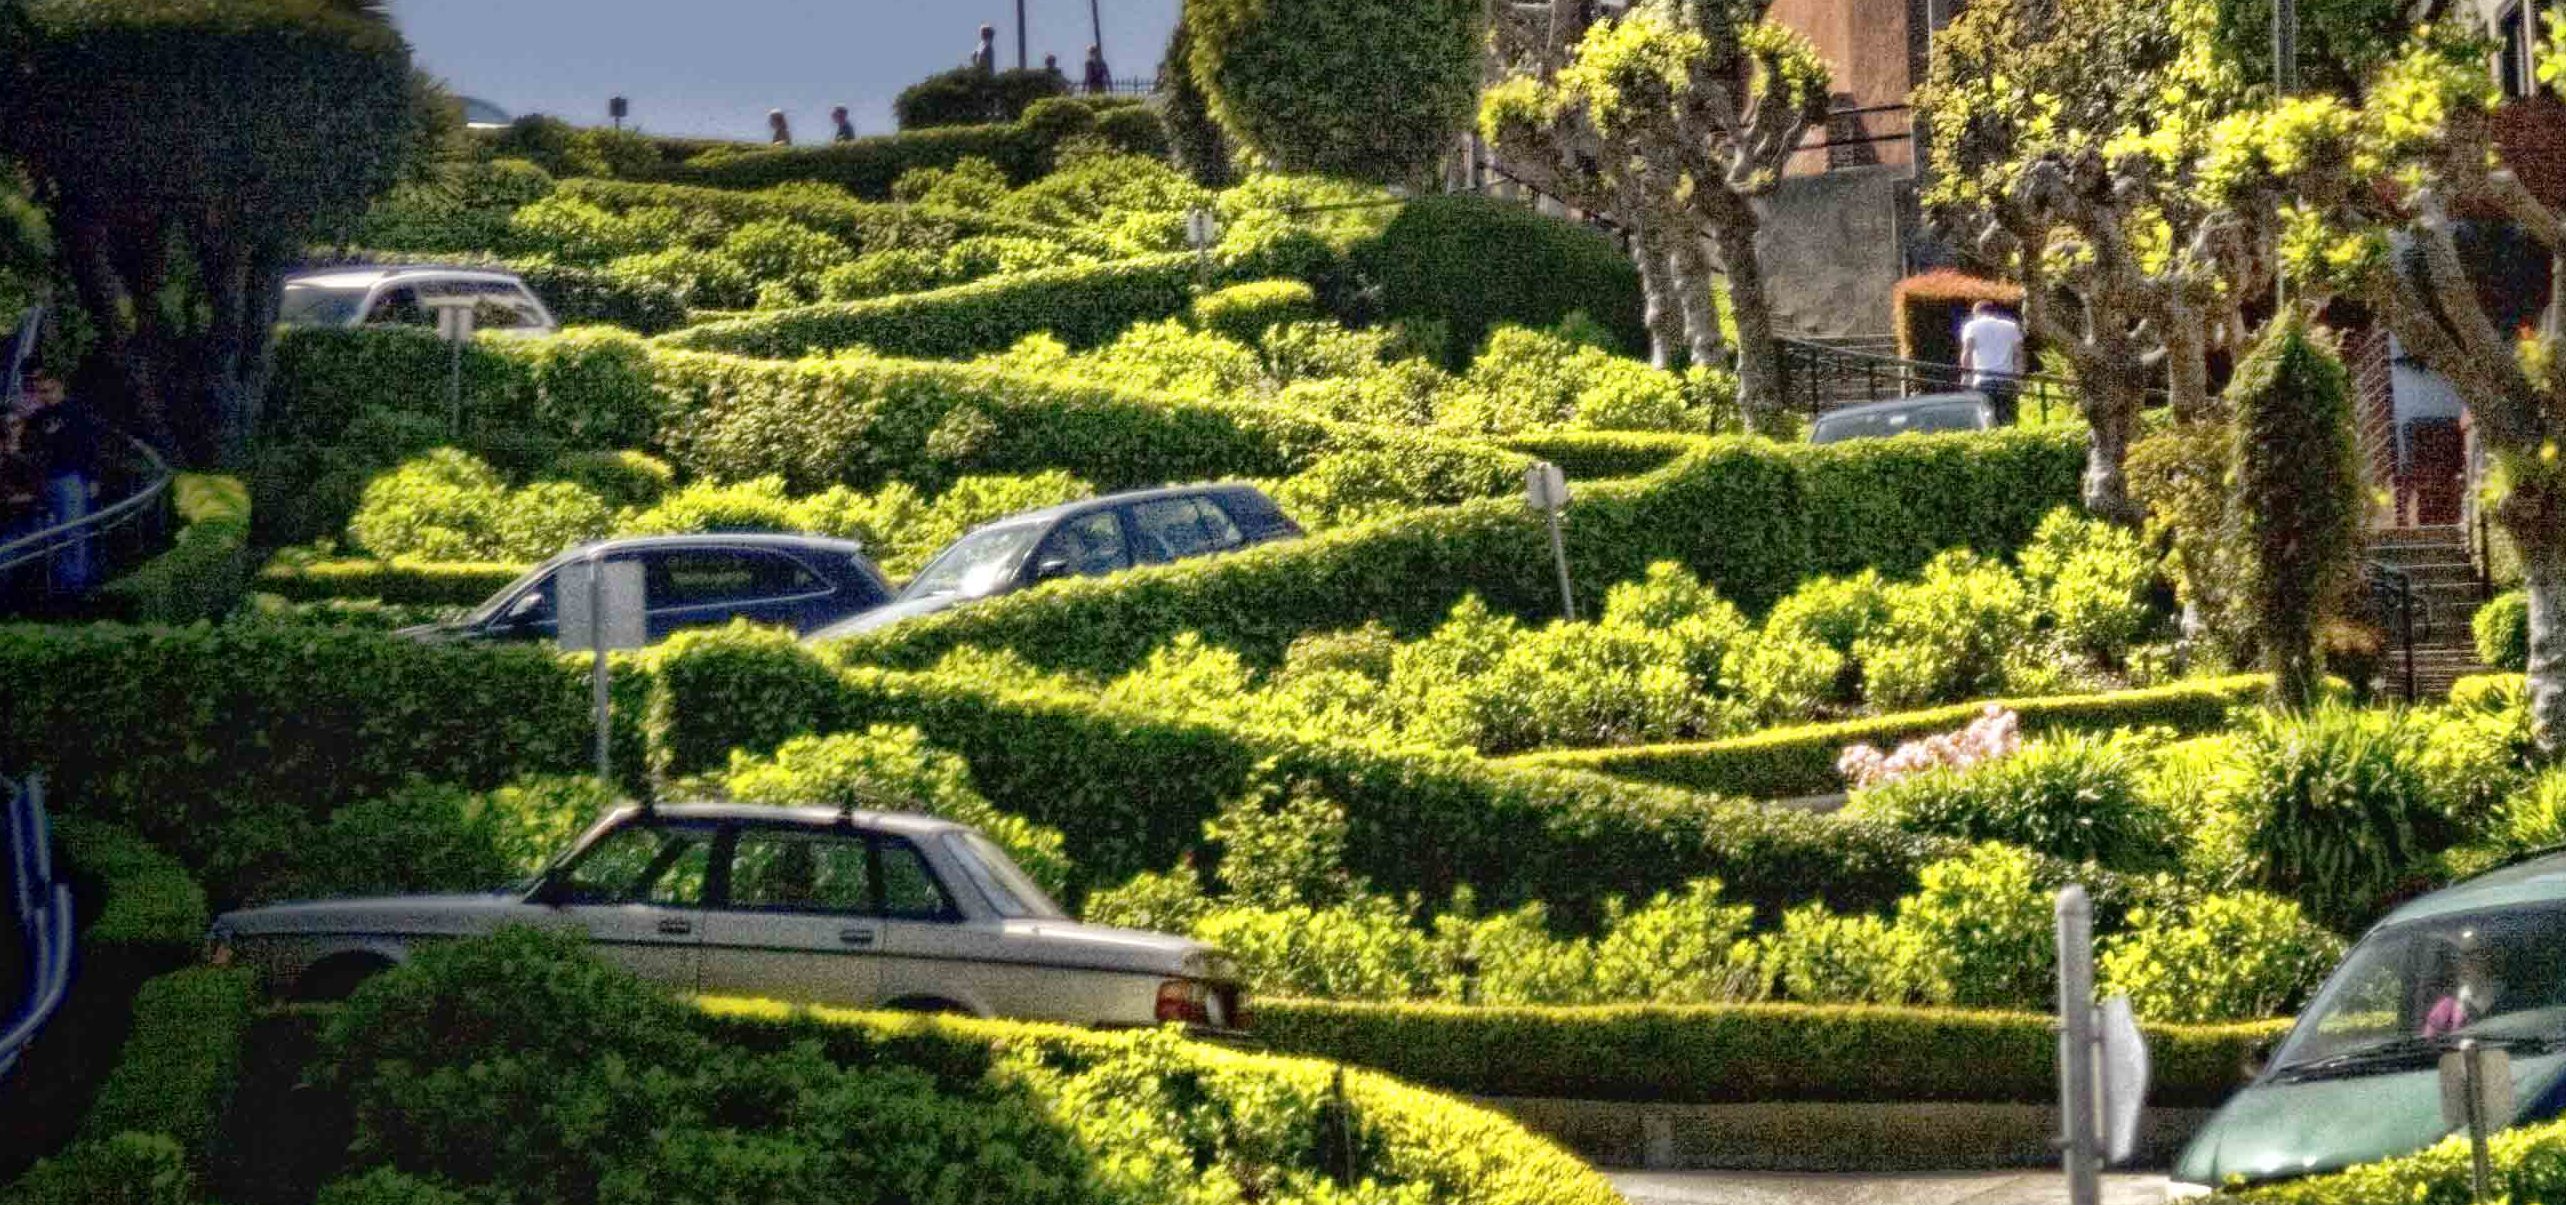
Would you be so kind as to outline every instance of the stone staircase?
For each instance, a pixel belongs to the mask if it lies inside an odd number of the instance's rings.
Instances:
[[[2484,599],[2467,531],[2458,525],[2386,529],[2373,533],[2367,556],[2371,563],[2402,574],[2411,585],[2414,613],[2413,697],[2420,700],[2444,699],[2458,678],[2491,671],[2477,662],[2471,624]],[[2392,587],[2378,595],[2380,620],[2389,638],[2382,693],[2405,698],[2408,669]]]

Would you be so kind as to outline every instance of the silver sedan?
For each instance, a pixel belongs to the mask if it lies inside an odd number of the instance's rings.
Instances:
[[[252,965],[272,991],[302,1000],[340,998],[366,977],[405,961],[420,944],[524,924],[583,931],[604,958],[684,992],[868,1009],[898,1009],[1110,1026],[1176,1023],[1222,1033],[1245,1029],[1242,995],[1231,959],[1188,938],[1072,922],[991,840],[967,826],[920,815],[723,804],[620,809],[599,823],[529,885],[500,894],[396,897],[283,904],[229,913],[215,921],[209,942],[215,961]]]

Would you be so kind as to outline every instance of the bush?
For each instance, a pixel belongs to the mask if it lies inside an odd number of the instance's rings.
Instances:
[[[2496,840],[2509,851],[2518,854],[2566,847],[2566,770],[2551,770],[2511,798],[2497,814],[2495,828]]]
[[[2206,897],[2177,908],[2140,908],[2132,911],[2128,930],[2108,940],[2098,965],[2102,991],[2128,993],[2137,1014],[2166,1022],[2200,1023],[2286,1016],[2302,1005],[2344,954],[2345,942],[2307,920],[2297,904],[2252,892]]]
[[[1649,347],[1636,268],[1607,238],[1564,220],[1543,215],[1519,204],[1466,194],[1424,196],[1405,203],[1384,233],[1352,254],[1358,274],[1379,285],[1382,314],[1390,318],[1442,322],[1448,341],[1434,350],[1448,367],[1460,370],[1500,324],[1549,329],[1576,312],[1604,325],[1620,350],[1636,353]],[[1490,247],[1508,248],[1502,257],[1487,254]]]
[[[1972,840],[2007,842],[2071,862],[2093,862],[2126,872],[2170,868],[2175,833],[2170,819],[2141,797],[2140,785],[2145,742],[2124,736],[2069,734],[2031,743],[2013,755],[1972,768],[1938,770],[1856,795],[1853,811],[1913,829]]]
[[[118,1205],[197,1205],[195,1177],[178,1142],[162,1134],[120,1133],[95,1141],[85,1141],[39,1163],[4,1191],[9,1205],[95,1205],[108,1201]]]
[[[2469,1138],[2459,1134],[2417,1153],[2356,1166],[2348,1170],[2230,1191],[2224,1199],[2263,1205],[2348,1205],[2353,1202],[2401,1201],[2425,1205],[2456,1205],[2476,1199],[2473,1152]],[[2488,1140],[2490,1173],[2484,1190],[2488,1199],[2531,1201],[2555,1199],[2566,1194],[2566,1123],[2551,1122],[2498,1131]]]
[[[1029,335],[1048,332],[1077,348],[1105,343],[1136,323],[1180,316],[1193,306],[1192,288],[1202,270],[1193,254],[1161,254],[1110,263],[1035,270],[921,293],[823,305],[705,324],[661,339],[670,348],[779,359],[862,346],[885,355],[948,360],[1003,350]]]
[[[1900,904],[1898,927],[1915,935],[1936,962],[1951,989],[1951,1002],[1967,1007],[2035,1009],[2054,996],[2055,956],[2052,908],[2040,868],[2030,853],[2003,845],[1985,843],[1958,858],[1928,865],[1920,872],[1921,891]]]
[[[1659,1104],[1841,1101],[2053,1103],[2057,1094],[2055,1020],[2046,1014],[1776,1005],[1553,1007],[1470,1007],[1436,1004],[1375,1004],[1272,1000],[1257,1004],[1258,1035],[1278,1052],[1342,1060],[1443,1089],[1483,1096],[1632,1101]],[[2278,1036],[2277,1026],[2177,1027],[2151,1023],[2146,1028],[2152,1063],[2151,1104],[2178,1107],[2214,1107],[2243,1085],[2242,1069],[2254,1044]]]
[[[2527,591],[2516,590],[2498,596],[2480,609],[2472,621],[2474,639],[2479,662],[2497,670],[2522,671],[2527,668],[2529,649],[2529,601]]]
[[[102,950],[108,946],[153,947],[169,953],[192,953],[200,944],[210,917],[205,894],[179,863],[127,830],[80,815],[60,815],[53,822],[56,847],[74,876],[99,883],[106,900],[83,932],[93,964]]]
[[[2232,805],[2242,824],[2249,883],[2302,904],[2313,919],[2340,933],[2358,932],[2402,896],[2423,885],[2431,854],[2449,843],[2449,823],[2436,807],[2421,759],[2421,733],[2403,714],[2328,707],[2302,717],[2263,714],[2241,733],[2241,776]]]
[[[1899,358],[1937,364],[1958,364],[1958,333],[1974,303],[1984,300],[2007,306],[2019,306],[2023,296],[2020,285],[1973,277],[1952,270],[1936,270],[1905,278],[1893,288],[1893,305]]]
[[[2067,508],[2046,518],[2020,556],[2021,569],[2052,618],[2057,633],[2070,649],[2109,664],[2118,664],[2152,618],[2146,595],[2155,577],[2155,569],[2137,534],[2125,527],[2086,518]]]
[[[83,1126],[83,1134],[99,1138],[134,1132],[172,1138],[194,1158],[207,1154],[230,1092],[252,1010],[255,979],[249,969],[198,967],[176,972],[145,984],[135,1003],[133,1024],[117,1067],[101,1087]]]
[[[894,113],[901,130],[1018,121],[1028,105],[1042,99],[1069,94],[1068,80],[1041,69],[1017,69],[991,73],[965,66],[934,75],[902,90],[894,100]]]
[[[588,778],[529,778],[488,793],[422,781],[336,810],[294,851],[292,868],[263,895],[280,898],[322,898],[499,890],[538,871],[616,802],[611,791]]]
[[[896,181],[920,168],[944,168],[974,157],[995,164],[1016,185],[1031,183],[1049,170],[1062,144],[1082,136],[1116,140],[1131,138],[1155,142],[1157,146],[1116,144],[1138,154],[1163,150],[1164,134],[1128,120],[1105,122],[1097,115],[1131,103],[1127,100],[1056,97],[1029,105],[1021,122],[932,128],[807,147],[745,149],[704,156],[652,173],[661,182],[734,190],[758,190],[795,182],[827,184],[871,201],[890,198]]]
[[[387,605],[450,608],[477,606],[524,574],[525,565],[514,563],[455,563],[336,559],[293,563],[280,559],[261,570],[256,580],[256,589],[297,603],[347,599],[375,600]]]
[[[179,473],[171,485],[181,526],[170,549],[101,589],[96,606],[107,616],[127,622],[177,625],[220,618],[237,607],[249,583],[251,522],[247,489],[237,478]]]
[[[1926,949],[1914,932],[1872,915],[1839,916],[1814,903],[1787,913],[1779,930],[1760,939],[1759,963],[1764,974],[1780,994],[1802,1002],[1902,1005],[1947,1000],[1951,993],[1938,952]]]
[[[1299,281],[1267,281],[1232,286],[1196,299],[1190,314],[1195,327],[1250,345],[1257,344],[1269,329],[1286,323],[1313,320],[1318,317],[1316,297],[1308,285]]]

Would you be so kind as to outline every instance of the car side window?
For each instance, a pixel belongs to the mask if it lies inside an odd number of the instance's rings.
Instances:
[[[475,329],[500,331],[526,328],[534,325],[530,315],[509,303],[507,299],[496,297],[481,297],[473,303]]]
[[[1242,535],[1226,514],[1195,497],[1140,502],[1130,507],[1139,559],[1147,563],[1163,563],[1236,548],[1245,542]]]
[[[688,607],[752,601],[814,591],[821,587],[817,578],[788,558],[757,551],[713,549],[680,549],[655,554],[649,560],[646,575],[647,604],[654,609]]]
[[[435,313],[422,302],[416,290],[406,285],[386,290],[369,311],[365,321],[369,326],[406,326],[434,328],[437,324]]]
[[[861,834],[748,828],[735,839],[728,899],[734,908],[859,915],[872,915],[874,904],[870,842]]]
[[[885,915],[894,919],[949,921],[959,918],[958,911],[917,848],[905,840],[885,837],[878,842]]]
[[[604,905],[637,904],[690,907],[702,904],[710,861],[710,830],[692,826],[671,826],[631,823],[601,837],[560,874],[567,903]]]
[[[1070,520],[1047,537],[1034,559],[1037,566],[1057,560],[1067,562],[1069,573],[1079,576],[1098,576],[1129,568],[1131,561],[1123,536],[1120,519],[1113,511],[1107,510]]]

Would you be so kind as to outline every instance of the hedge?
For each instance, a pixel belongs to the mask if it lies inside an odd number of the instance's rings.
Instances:
[[[54,820],[54,838],[64,864],[77,878],[95,882],[104,898],[80,935],[94,961],[104,947],[115,946],[167,955],[193,954],[202,940],[211,916],[204,891],[174,859],[123,828],[83,816],[67,814]]]
[[[1944,268],[1904,278],[1893,287],[1893,310],[1898,352],[1900,358],[1938,364],[1958,364],[1958,331],[1973,304],[1982,300],[2010,306],[2019,304],[2023,293],[2019,285],[1976,277]]]
[[[2482,607],[2472,619],[2473,643],[2480,663],[2494,669],[2519,672],[2527,669],[2530,643],[2529,598],[2526,590],[2513,590],[2497,596]]]
[[[1573,483],[1641,476],[1663,468],[1688,453],[1704,448],[1707,436],[1656,432],[1587,431],[1533,432],[1497,437],[1498,445],[1559,466]]]
[[[1886,750],[1904,742],[1965,727],[1989,705],[2016,712],[2026,734],[2165,726],[2188,734],[2224,727],[2234,707],[2254,705],[2269,691],[2269,677],[2249,675],[2183,682],[2148,689],[2085,695],[2041,697],[1963,704],[1832,723],[1783,728],[1720,741],[1619,748],[1538,752],[1511,759],[1514,764],[1580,771],[1748,798],[1773,799],[1828,793],[1845,789],[1836,765],[1844,749],[1859,743]]]
[[[1295,1082],[1305,1091],[1339,1082],[1371,1164],[1410,1182],[1432,1186],[1419,1199],[1471,1202],[1475,1205],[1616,1205],[1622,1199],[1596,1172],[1555,1145],[1499,1114],[1360,1069],[1343,1071],[1318,1061],[1238,1051],[1210,1044],[1188,1043],[1176,1048],[1176,1060],[1187,1073],[1204,1077],[1272,1076],[1282,1099],[1295,1094],[1284,1087]],[[1107,1033],[1060,1026],[953,1018],[923,1018],[791,1008],[770,1003],[714,999],[704,1001],[707,1028],[723,1042],[769,1051],[814,1043],[832,1060],[851,1065],[905,1064],[966,1081],[986,1075],[993,1053],[1005,1049],[1041,1051],[1051,1062],[1091,1063],[1153,1040],[1149,1035]]]
[[[459,562],[428,562],[405,559],[336,559],[297,564],[275,561],[258,573],[255,589],[299,603],[340,599],[373,599],[400,606],[467,607],[478,605],[525,573],[529,566]]]
[[[1611,584],[1638,578],[1653,561],[1679,560],[1743,608],[1759,612],[1809,577],[1876,565],[1891,575],[1910,573],[1943,549],[1963,546],[2007,556],[2027,540],[2042,516],[2075,502],[2084,449],[2075,433],[2015,431],[1979,436],[1885,440],[1812,448],[1733,438],[1712,441],[1646,478],[1582,485],[1567,513],[1566,548],[1579,595],[1592,601]],[[1418,512],[1222,557],[1052,584],[907,622],[838,645],[849,659],[920,669],[961,645],[1007,648],[1046,668],[1117,677],[1180,633],[1193,632],[1270,665],[1301,635],[1381,621],[1404,636],[1423,635],[1469,593],[1501,611],[1541,618],[1557,613],[1557,582],[1545,529],[1520,501],[1508,497]]]
[[[935,290],[852,302],[823,304],[710,323],[661,338],[665,347],[780,359],[863,346],[884,355],[930,359],[955,359],[1005,350],[1029,335],[1048,332],[1076,349],[1110,342],[1135,324],[1185,315],[1204,272],[1200,257],[1190,253],[1167,253],[1092,265],[1076,265],[1014,273]]]
[[[237,1067],[255,990],[254,974],[247,968],[195,967],[175,972],[146,983],[135,1002],[133,1025],[117,1066],[100,1089],[83,1126],[84,1137],[103,1138],[126,1132],[165,1134],[200,1158],[211,1143]]]
[[[173,480],[174,509],[182,525],[170,549],[102,588],[95,605],[105,615],[130,622],[180,624],[218,618],[232,611],[246,591],[250,565],[251,512],[248,490],[238,478],[182,473]]]
[[[2046,1015],[1869,1007],[1778,1005],[1508,1007],[1253,1000],[1257,1037],[1279,1052],[1355,1063],[1428,1086],[1475,1095],[1675,1103],[1745,1103],[1798,1101],[2053,1103],[2057,1096],[2055,1019]],[[2287,1021],[2211,1027],[2147,1026],[2153,1106],[2214,1107],[2246,1082],[2245,1068],[2255,1046],[2286,1031]]]
[[[2455,1135],[2420,1152],[2329,1173],[2228,1190],[2209,1200],[2256,1205],[2373,1205],[2387,1201],[2408,1205],[2463,1205],[2478,1200],[2527,1203],[2566,1200],[2566,1122],[2550,1121],[2497,1131],[2488,1140],[2489,1177],[2482,1198],[2473,1190],[2474,1160],[2471,1142],[2465,1134]]]
[[[673,208],[691,214],[708,214],[733,227],[769,220],[785,220],[829,234],[861,253],[907,247],[944,247],[961,238],[992,235],[1034,238],[1103,254],[1115,245],[1108,237],[977,210],[869,201],[807,189],[755,192],[651,182],[574,179],[561,182],[554,195],[619,213],[638,208]]]
[[[1880,910],[1912,890],[1921,865],[1952,852],[1956,844],[1865,821],[1805,815],[1598,776],[1495,763],[1461,751],[1382,746],[1244,728],[1224,721],[1099,706],[1088,694],[951,671],[931,676],[856,668],[834,676],[790,640],[736,630],[684,635],[660,649],[650,728],[663,770],[678,776],[719,769],[731,750],[768,751],[795,735],[910,724],[969,763],[976,787],[999,808],[1063,831],[1083,887],[1110,885],[1141,871],[1163,871],[1200,843],[1201,824],[1248,787],[1260,770],[1318,784],[1349,815],[1348,868],[1384,891],[1444,902],[1465,886],[1489,909],[1543,900],[1567,923],[1594,923],[1611,894],[1640,900],[1705,875],[1723,879],[1730,897],[1755,903],[1770,915],[1817,897],[1849,910]]]
[[[1046,70],[1027,68],[988,72],[967,65],[933,75],[901,90],[894,99],[894,117],[903,131],[1020,120],[1026,107],[1041,100],[1069,94],[1070,85],[1065,76]]]
[[[1053,153],[1064,141],[1096,135],[1132,153],[1163,153],[1165,134],[1141,124],[1107,117],[1130,102],[1107,99],[1054,98],[1031,105],[1019,122],[934,128],[805,147],[741,149],[720,146],[681,165],[664,168],[653,174],[656,181],[752,191],[800,180],[838,186],[864,199],[885,200],[901,176],[921,168],[948,168],[968,157],[991,161],[1018,187],[1033,182],[1049,170]]]
[[[1644,355],[1650,345],[1636,267],[1609,238],[1574,223],[1543,215],[1523,204],[1467,194],[1444,194],[1409,200],[1381,236],[1351,254],[1357,272],[1380,287],[1380,303],[1387,316],[1445,322],[1448,336],[1444,358],[1449,367],[1462,368],[1499,324],[1554,327],[1571,312],[1582,312],[1612,332],[1623,353]]]

